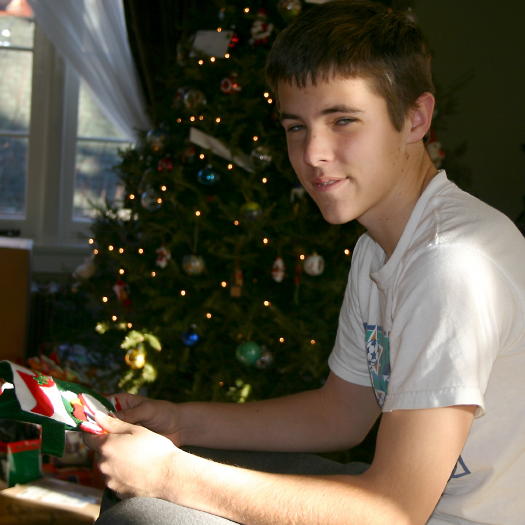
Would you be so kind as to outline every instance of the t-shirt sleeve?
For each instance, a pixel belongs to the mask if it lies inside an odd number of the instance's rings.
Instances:
[[[364,386],[371,386],[370,377],[366,358],[364,324],[359,307],[357,293],[359,266],[358,256],[359,250],[359,243],[355,251],[340,313],[336,338],[334,346],[328,360],[329,367],[337,376],[347,381]]]
[[[427,408],[465,404],[478,405],[478,416],[484,412],[484,395],[494,361],[503,343],[502,338],[506,321],[512,317],[513,304],[509,301],[508,284],[494,263],[478,250],[453,244],[428,248],[408,265],[395,284],[394,302],[392,306],[393,322],[390,335],[391,352],[391,375],[383,410]]]

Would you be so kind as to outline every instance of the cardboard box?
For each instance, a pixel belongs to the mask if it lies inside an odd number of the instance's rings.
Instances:
[[[32,241],[28,239],[4,237],[0,237],[0,289],[2,293],[0,297],[0,315],[2,330],[2,342],[1,359],[16,361],[25,358],[29,315],[29,304],[31,263]]]
[[[60,525],[83,524],[93,524],[99,514],[102,491],[98,489],[51,478],[43,478],[36,481],[21,485],[17,485],[0,491],[0,525],[36,525],[51,524]]]

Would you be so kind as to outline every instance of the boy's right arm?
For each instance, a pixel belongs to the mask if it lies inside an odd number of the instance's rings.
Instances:
[[[237,404],[232,403],[191,402],[176,404],[123,394],[118,395],[124,409],[117,414],[123,420],[144,426],[171,439],[177,446],[188,445],[227,449],[280,451],[322,452],[353,447],[362,441],[379,415],[379,409],[371,388],[350,383],[331,373],[326,382],[321,388],[274,399]]]

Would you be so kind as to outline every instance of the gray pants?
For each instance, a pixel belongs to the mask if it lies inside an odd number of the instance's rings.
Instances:
[[[137,497],[115,502],[107,493],[102,503],[101,514],[95,525],[225,525],[235,523],[229,520],[200,511],[187,508],[164,500],[153,498]],[[292,453],[225,451],[206,449],[192,448],[187,450],[192,453],[223,463],[230,464],[261,471],[286,474],[326,475],[335,474],[358,474],[364,471],[369,466],[363,463],[354,463],[344,464],[311,454]]]

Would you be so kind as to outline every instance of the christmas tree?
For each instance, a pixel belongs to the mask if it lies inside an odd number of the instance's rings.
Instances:
[[[326,360],[334,340],[339,309],[346,282],[352,249],[359,232],[359,225],[329,226],[297,181],[289,165],[273,94],[266,87],[263,73],[266,56],[276,33],[306,6],[297,1],[251,4],[232,3],[207,9],[181,21],[180,38],[172,63],[167,64],[155,105],[155,129],[143,130],[140,143],[122,152],[122,163],[117,167],[124,189],[124,199],[101,210],[93,226],[92,258],[77,275],[83,277],[79,291],[88,295],[97,309],[98,348],[121,353],[118,359],[123,365],[120,387],[135,393],[146,386],[148,395],[176,400],[207,399],[241,401],[279,395],[319,386],[327,375]]]

